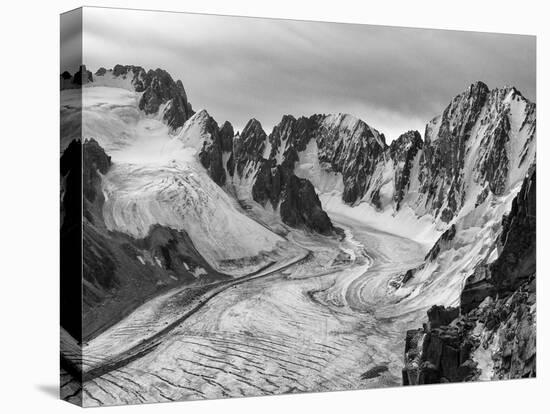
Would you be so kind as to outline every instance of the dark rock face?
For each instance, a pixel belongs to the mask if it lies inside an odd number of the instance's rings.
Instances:
[[[294,166],[298,158],[297,151],[303,151],[312,137],[312,133],[317,124],[315,119],[301,118],[297,120],[293,116],[285,115],[279,124],[275,126],[269,140],[271,147],[270,156],[268,160],[262,158],[260,168],[252,190],[253,199],[263,205],[269,200],[275,209],[280,201],[280,212],[283,222],[293,227],[304,227],[325,235],[333,233],[333,226],[328,216],[323,210],[319,199],[312,184],[308,180],[296,177],[294,173]],[[276,157],[279,152],[283,153],[282,162],[277,166]],[[261,133],[254,136],[264,139]],[[264,151],[265,147],[261,145],[260,150]]]
[[[323,125],[316,135],[317,144],[319,148],[319,161],[329,164],[333,172],[338,172],[342,174],[344,186],[343,201],[351,204],[363,197],[371,186],[371,180],[378,164],[385,162],[385,153],[387,146],[382,135],[361,121],[348,124],[344,120],[331,126]]]
[[[484,137],[483,146],[490,146],[490,150],[484,153],[482,157],[478,159],[476,169],[478,172],[478,180],[482,180],[488,182],[489,188],[493,194],[502,195],[504,191],[508,174],[509,165],[509,161],[506,148],[510,135],[510,122],[507,115],[503,114],[499,119],[496,127],[493,133],[489,136]]]
[[[429,322],[428,329],[435,329],[440,327],[443,325],[449,325],[452,321],[458,317],[459,313],[459,308],[448,307],[446,308],[442,306],[433,305],[427,312]]]
[[[490,90],[484,83],[476,82],[465,92],[455,97],[440,117],[435,118],[427,126],[420,164],[419,180],[421,184],[420,192],[426,196],[425,205],[444,222],[451,222],[464,205],[467,185],[472,184],[463,180],[471,175],[474,182],[487,189],[478,197],[478,205],[485,200],[489,191],[497,196],[503,194],[507,187],[510,169],[521,166],[531,151],[535,134],[535,105],[524,99],[515,88],[506,88]],[[510,140],[517,139],[511,127],[511,118],[519,116],[511,111],[511,102],[521,101],[525,103],[524,112],[520,115],[523,119],[520,131],[527,137],[519,159],[510,159]],[[465,161],[468,157],[471,170],[465,171]],[[477,145],[472,146],[472,135],[475,131]]]
[[[140,66],[116,64],[111,71],[114,77],[129,78],[136,92],[143,92],[138,105],[146,114],[157,114],[162,105],[165,105],[162,116],[164,120],[173,131],[180,128],[194,113],[191,105],[188,101],[183,84],[180,80],[174,81],[169,73],[161,69],[147,71]],[[86,65],[82,65],[72,78],[66,71],[61,76],[61,89],[76,88],[94,81],[92,72],[86,70]],[[107,75],[108,70],[102,67],[96,71],[95,76],[99,77]]]
[[[502,231],[499,242],[501,249],[499,257],[490,265],[482,264],[475,271],[466,281],[464,289],[461,295],[461,307],[464,313],[479,305],[487,296],[495,297],[498,293],[499,297],[506,297],[518,289],[522,284],[536,273],[536,169],[534,166],[524,181],[521,190],[513,201],[510,213],[503,218]]]
[[[266,144],[267,136],[258,120],[252,118],[246,125],[241,134],[236,136],[233,141],[234,151],[233,155],[235,164],[235,173],[241,177],[245,176],[244,171],[247,165],[255,166],[262,160]]]
[[[458,316],[458,308],[447,308],[443,315],[432,307],[428,313],[429,323],[421,329],[407,331],[405,349],[405,366],[403,370],[403,385],[409,385],[451,382],[476,381],[481,373],[473,359],[473,352],[477,349],[487,349],[491,343],[497,342],[499,351],[491,355],[495,379],[536,377],[536,328],[534,322],[535,316],[529,307],[535,303],[535,281],[534,276],[509,297],[495,300],[488,297],[481,306],[472,308],[469,312]],[[482,335],[474,335],[473,330],[477,323],[482,325]]]
[[[394,289],[399,289],[412,279],[416,273],[424,269],[427,264],[436,260],[440,253],[452,247],[452,241],[454,240],[456,233],[456,227],[453,223],[438,239],[424,258],[424,262],[415,268],[407,270],[407,271],[398,275],[389,282],[389,286]]]
[[[477,317],[485,326],[486,335],[481,346],[485,346],[493,341],[497,342],[499,349],[492,357],[495,379],[506,379],[536,377],[536,313],[531,310],[536,301],[536,283],[534,275],[530,280],[522,285],[519,289],[506,299],[501,299],[488,303],[483,309],[477,309]]]
[[[235,134],[233,127],[229,121],[225,121],[220,130],[220,135],[222,151],[230,153],[233,151],[233,138]]]
[[[221,151],[232,150],[226,166],[229,175],[241,178],[253,178],[252,197],[255,201],[264,206],[269,202],[275,210],[280,204],[280,210],[282,221],[291,226],[305,228],[324,234],[331,234],[333,230],[331,221],[322,209],[321,204],[313,186],[308,180],[297,178],[294,173],[294,164],[298,160],[295,145],[304,150],[309,138],[305,138],[309,132],[311,124],[307,118],[302,118],[298,121],[290,116],[285,116],[280,124],[276,126],[269,138],[258,121],[253,119],[248,122],[240,135],[233,136],[233,129],[229,123],[224,124],[219,134]],[[281,163],[277,163],[276,156],[279,150],[284,144],[286,148]],[[271,148],[268,158],[263,158],[266,154],[268,142]]]
[[[111,165],[111,157],[107,155],[97,141],[93,139],[86,140],[82,148],[83,170],[83,193],[85,198],[92,203],[94,203],[96,196],[101,197],[101,203],[103,200],[103,196],[99,187],[101,178],[98,173],[105,174],[107,173]]]
[[[509,142],[512,135],[510,102],[518,99],[526,102],[523,129],[531,128],[520,158],[525,159],[531,152],[534,131],[534,108],[513,88],[490,90],[483,82],[477,82],[452,100],[442,114],[427,124],[424,143],[418,131],[408,131],[388,146],[383,135],[360,120],[348,115],[315,115],[297,118],[286,114],[267,137],[258,120],[252,119],[240,134],[231,139],[233,132],[229,129],[222,139],[222,152],[232,150],[225,166],[230,176],[253,180],[252,198],[264,206],[269,201],[275,208],[280,202],[282,192],[293,174],[302,153],[314,142],[319,168],[326,172],[341,174],[343,183],[342,201],[352,205],[360,200],[367,200],[378,210],[393,206],[395,210],[401,209],[404,201],[419,215],[430,214],[445,223],[451,223],[465,204],[467,191],[475,183],[483,188],[475,205],[483,203],[490,194],[501,195],[507,189],[510,166]],[[451,243],[455,230],[452,226],[430,253],[430,260],[434,260],[446,245]],[[414,192],[409,193],[413,180],[415,184]],[[388,198],[388,190],[393,192]]]
[[[524,180],[521,190],[513,201],[510,213],[503,218],[503,228],[500,240],[503,249],[496,261],[490,265],[490,269],[495,284],[500,294],[505,295],[515,291],[517,287],[531,277],[536,271],[536,168],[533,168],[528,177]]]
[[[361,375],[360,379],[366,380],[379,377],[382,374],[388,371],[388,367],[384,365],[379,365],[370,369]]]
[[[396,210],[399,210],[401,202],[409,187],[411,169],[413,166],[413,161],[419,150],[424,146],[419,131],[408,131],[407,133],[403,134],[390,144],[390,156],[394,162],[395,166],[395,187],[394,200],[396,204]]]
[[[117,64],[112,68],[113,76],[117,77],[121,76],[125,78],[128,76],[132,76],[132,82],[137,92],[144,92],[143,81],[144,76],[145,78],[146,73],[145,69],[140,66],[130,65],[123,65]]]
[[[237,174],[241,177],[254,173],[254,179],[252,187],[252,198],[257,202],[265,206],[269,202],[275,210],[280,204],[280,212],[283,222],[293,227],[306,228],[327,235],[331,234],[333,230],[332,224],[328,216],[322,209],[320,201],[312,184],[307,180],[298,178],[294,174],[294,163],[297,159],[291,146],[286,154],[286,158],[278,166],[275,159],[267,159],[263,157],[267,145],[268,137],[257,120],[253,119],[248,122],[240,135],[234,136],[232,125],[226,121],[220,130],[215,122],[210,116],[206,115],[203,125],[204,131],[211,138],[204,142],[198,157],[202,164],[208,171],[210,176],[218,185],[223,186],[227,180],[223,163],[222,153],[231,152],[231,157],[228,161],[227,170],[230,176]],[[290,139],[295,135],[288,135],[288,130],[293,128],[296,123],[295,118],[287,117],[284,121],[286,127],[275,128],[274,133],[270,136],[270,140],[277,141]]]
[[[313,186],[308,180],[302,179],[292,175],[289,181],[286,185],[282,195],[280,208],[282,221],[293,227],[305,227],[313,230],[321,234],[328,235],[332,233],[333,229],[332,224],[327,214],[323,210],[320,202],[316,194]]]
[[[450,245],[456,234],[456,228],[453,223],[440,237],[434,245],[430,250],[425,257],[425,261],[426,260],[432,261],[436,259],[440,252],[448,248]]]
[[[225,166],[227,171],[230,176],[233,176],[234,174],[233,140],[235,135],[233,127],[227,120],[220,129],[220,133],[221,145],[222,152],[230,154]]]
[[[95,139],[90,139],[85,141],[82,147],[82,160],[83,166],[82,170],[83,198],[84,203],[83,212],[84,219],[83,232],[83,278],[90,284],[84,287],[84,296],[89,302],[98,296],[96,291],[89,286],[95,286],[108,291],[121,284],[115,273],[117,266],[115,256],[93,229],[102,221],[101,210],[104,202],[104,198],[101,188],[101,174],[106,174],[111,166],[111,159]]]
[[[287,162],[294,163],[309,143],[315,140],[319,163],[325,171],[340,173],[344,184],[342,200],[350,205],[365,197],[379,210],[389,203],[381,189],[388,179],[383,176],[388,169],[393,169],[394,192],[392,196],[395,209],[399,211],[413,179],[419,186],[413,194],[414,208],[428,212],[446,223],[450,223],[464,206],[467,186],[471,184],[470,171],[465,171],[465,161],[472,169],[473,181],[496,195],[501,195],[506,188],[511,163],[517,161],[509,159],[509,142],[512,135],[510,102],[520,100],[525,102],[525,117],[521,128],[528,136],[520,157],[525,160],[530,151],[534,137],[535,106],[527,101],[514,88],[507,88],[490,90],[483,82],[477,82],[452,100],[442,114],[427,124],[424,143],[418,131],[410,131],[404,134],[387,146],[383,135],[360,120],[348,115],[314,115],[308,118],[295,118],[286,114],[269,136],[270,151],[269,159],[277,158],[277,163]],[[471,153],[474,132],[476,141],[475,153]]]
[[[487,297],[496,297],[497,291],[491,279],[491,275],[488,264],[481,264],[476,267],[473,274],[468,277],[462,292],[461,293],[461,310],[463,313],[467,313],[474,309]]]
[[[501,247],[499,256],[493,263],[479,265],[474,272],[466,281],[460,300],[460,309],[435,306],[428,311],[428,323],[422,329],[407,331],[403,377],[404,385],[476,380],[481,372],[471,357],[476,349],[487,349],[492,344],[498,351],[491,355],[494,377],[499,379],[532,377],[536,376],[536,310],[533,306],[536,302],[536,170],[534,165],[523,183],[521,190],[513,201],[510,213],[503,218],[501,238],[498,243]],[[473,328],[480,324],[482,334],[473,334]]]
[[[208,170],[210,176],[218,185],[223,186],[226,181],[226,175],[224,167],[222,154],[223,150],[222,142],[222,136],[219,127],[213,118],[206,114],[205,117],[204,128],[204,132],[210,135],[210,140],[203,143],[203,146],[199,153],[199,159],[204,167]],[[231,125],[228,126],[232,129]]]
[[[163,69],[159,69],[146,71],[141,66],[125,65],[125,66],[117,64],[112,70],[114,77],[131,77],[131,82],[137,92],[143,92],[140,100],[138,104],[140,110],[143,110],[147,114],[153,114],[157,113],[163,104],[167,104],[163,113],[163,120],[174,130],[180,128],[194,113],[191,105],[188,101],[183,84],[180,80],[174,81],[170,74]]]
[[[291,115],[284,115],[280,123],[275,126],[269,137],[269,141],[271,145],[271,150],[268,158],[274,158],[280,151],[285,159],[292,159],[297,152],[304,151],[307,145],[315,136],[318,133],[323,117],[319,115],[314,115],[308,118],[305,117],[295,118]]]
[[[429,323],[422,329],[407,331],[405,349],[405,367],[403,371],[403,385],[409,385],[432,384],[446,382],[459,382],[473,379],[477,373],[474,362],[470,359],[472,344],[469,339],[464,336],[462,325],[450,324],[458,315],[458,308],[433,307],[428,312]]]
[[[278,207],[283,186],[286,185],[287,181],[282,175],[282,167],[274,165],[274,163],[268,160],[262,160],[261,165],[252,188],[252,195],[253,199],[264,206],[269,201],[274,208]]]
[[[442,114],[437,131],[432,131],[429,123],[426,129],[422,163],[423,171],[421,192],[427,194],[428,202],[432,203],[437,213],[441,207],[446,197],[448,202],[442,220],[446,222],[450,221],[457,211],[462,207],[464,184],[462,175],[467,145],[472,129],[480,115],[489,93],[488,86],[481,82],[471,85],[467,91],[455,97]]]
[[[383,136],[362,121],[348,115],[330,116],[317,114],[309,117],[301,117],[297,119],[290,115],[285,115],[269,136],[269,142],[271,146],[269,157],[271,159],[278,157],[282,159],[281,164],[287,163],[285,169],[292,169],[299,158],[298,154],[306,149],[307,145],[314,139],[318,149],[318,159],[328,171],[336,172],[342,174],[344,185],[343,200],[347,203],[353,203],[365,195],[370,188],[373,173],[379,162],[385,162],[385,152],[387,148]]]
[[[475,206],[476,208],[483,203],[484,203],[487,198],[489,194],[489,188],[487,187],[485,187],[480,193],[477,198],[476,201]]]
[[[76,339],[80,340],[87,330],[87,326],[82,323],[81,312],[84,302],[84,310],[101,297],[98,291],[108,292],[119,284],[115,275],[116,263],[113,254],[95,237],[94,226],[101,221],[99,213],[104,200],[101,191],[101,178],[98,172],[106,173],[111,165],[110,159],[95,140],[88,140],[82,145],[81,141],[72,141],[61,155],[62,196],[61,201],[62,210],[61,215],[61,286],[62,306],[77,312],[78,324],[67,314],[61,322],[63,327]],[[72,258],[80,258],[75,269]],[[81,297],[84,301],[78,299],[76,292],[80,292]]]
[[[88,83],[89,82],[93,82],[93,77],[92,72],[87,70],[85,65],[81,65],[79,71],[76,72],[73,78],[73,83],[77,84],[78,85],[83,85]]]
[[[250,120],[241,135],[234,140],[234,156],[235,174],[243,176],[246,166],[255,166],[257,174],[252,191],[253,199],[263,205],[269,201],[275,208],[281,201],[281,215],[287,224],[312,228],[326,235],[332,226],[327,215],[318,211],[318,198],[312,185],[294,175],[294,167],[299,158],[299,153],[305,150],[310,141],[314,139],[319,149],[319,161],[332,171],[342,173],[344,181],[344,201],[354,202],[368,190],[367,182],[378,161],[383,160],[386,147],[382,136],[361,121],[344,116],[330,118],[324,115],[314,115],[308,118],[302,117],[297,119],[286,114],[268,137],[257,120]],[[299,196],[312,203],[307,206],[299,200],[290,200],[289,197]],[[299,211],[299,208],[307,208],[307,211]],[[269,142],[268,155],[265,148]]]
[[[161,104],[168,103],[164,111],[163,118],[172,129],[176,129],[180,127],[194,114],[190,104],[188,103],[186,94],[183,85],[181,81],[174,82],[171,76],[165,71],[161,69],[157,69],[148,71],[143,80],[143,88],[144,92],[139,103],[139,108],[147,114],[152,114],[157,113]]]

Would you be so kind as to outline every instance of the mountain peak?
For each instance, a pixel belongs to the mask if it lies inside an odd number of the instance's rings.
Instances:
[[[116,64],[113,68],[108,70],[102,67],[98,69],[93,80],[94,86],[106,86],[123,88],[142,93],[138,104],[139,108],[147,114],[157,114],[162,105],[166,105],[162,117],[172,130],[178,130],[194,113],[192,107],[188,100],[183,84],[180,80],[174,80],[168,71],[160,68],[146,71],[142,66]]]
[[[361,139],[372,140],[372,139],[384,150],[387,146],[384,135],[361,119],[348,113],[340,113],[338,114],[332,114],[325,117],[323,122],[327,127],[346,131],[349,131],[352,135],[361,137]]]
[[[190,119],[191,120],[195,120],[206,119],[211,118],[211,117],[207,111],[206,109],[201,109],[201,110],[195,113]]]
[[[487,92],[489,91],[489,87],[483,82],[478,80],[470,85],[469,90],[472,91],[483,91]]]
[[[401,135],[390,144],[390,148],[404,147],[412,145],[422,147],[423,142],[420,133],[416,130],[409,130]]]
[[[247,136],[253,134],[255,134],[266,135],[266,134],[260,122],[255,118],[251,118],[247,123],[243,130],[241,134],[241,136]]]

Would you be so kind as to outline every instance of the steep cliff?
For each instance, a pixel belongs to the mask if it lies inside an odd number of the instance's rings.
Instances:
[[[504,216],[498,243],[499,256],[489,264],[483,263],[477,266],[474,272],[466,281],[460,300],[460,308],[432,307],[428,313],[428,323],[421,329],[408,331],[405,346],[405,367],[403,371],[403,384],[407,385],[463,381],[482,379],[499,379],[531,377],[536,375],[536,169],[534,165],[524,180],[521,189],[513,201],[510,213]]]

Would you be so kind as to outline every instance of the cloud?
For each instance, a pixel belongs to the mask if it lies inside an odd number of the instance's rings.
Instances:
[[[442,111],[451,99],[475,81],[482,80],[491,87],[514,85],[529,99],[535,100],[535,38],[531,36],[417,29],[380,26],[296,21],[175,13],[86,8],[84,12],[84,61],[93,69],[121,64],[135,64],[150,68],[162,67],[184,83],[190,100],[196,109],[206,108],[220,123],[227,119],[240,130],[252,116],[259,119],[268,131],[287,113],[297,116],[318,113],[348,112],[354,114],[382,132],[391,140],[408,129],[419,129],[422,133],[425,123]]]

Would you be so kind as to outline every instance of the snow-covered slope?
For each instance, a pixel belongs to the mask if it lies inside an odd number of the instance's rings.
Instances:
[[[536,123],[535,106],[512,87],[491,90],[483,83],[477,82],[453,99],[444,111],[427,124],[423,140],[417,131],[406,132],[388,146],[382,134],[362,121],[350,115],[314,115],[308,118],[285,115],[268,136],[257,120],[251,120],[241,135],[236,136],[230,158],[236,167],[225,185],[234,189],[237,197],[256,201],[269,209],[278,209],[280,180],[284,174],[293,174],[312,183],[324,209],[330,214],[348,216],[389,232],[414,239],[430,249],[436,244],[439,254],[433,254],[419,269],[411,269],[409,276],[399,275],[391,282],[390,290],[404,307],[417,308],[430,302],[448,305],[457,303],[464,281],[480,262],[493,260],[496,253],[492,249],[499,234],[499,224],[511,205],[529,168],[535,161],[535,145]],[[437,239],[453,227],[453,237],[443,243]]]
[[[161,105],[157,113],[148,114],[139,108],[142,96],[127,79],[115,78],[108,72],[82,87],[82,134],[84,138],[94,138],[112,158],[113,164],[108,173],[102,177],[104,197],[103,215],[107,229],[127,234],[137,239],[145,238],[154,225],[160,225],[187,232],[201,255],[217,270],[240,276],[270,263],[280,255],[290,255],[288,243],[281,237],[244,215],[235,200],[213,182],[208,173],[198,160],[198,152],[212,139],[209,128],[210,118],[206,111],[199,111],[175,132],[168,124],[163,114],[165,108]],[[71,89],[61,92],[77,99],[76,90]]]
[[[170,138],[158,160],[146,164],[124,163],[115,163],[111,171],[104,178],[105,203],[103,212],[107,228],[127,233],[137,238],[145,237],[152,225],[159,224],[172,228],[187,230],[199,252],[217,269],[228,271],[239,263],[246,269],[252,265],[264,264],[271,259],[269,253],[282,247],[285,243],[283,239],[241,213],[233,199],[212,181],[204,169],[196,159],[196,143],[209,139],[202,128],[202,123],[205,119],[204,112],[200,112],[189,120],[178,137]]]
[[[249,185],[249,197],[261,202],[253,191],[255,182],[269,186],[277,177],[271,173],[270,181],[265,179],[259,166],[262,160],[268,160],[271,169],[279,166],[313,183],[324,207],[366,216],[382,222],[408,236],[431,244],[451,223],[468,214],[490,194],[503,197],[516,192],[535,156],[535,107],[514,88],[508,87],[491,90],[483,83],[477,82],[452,100],[445,111],[427,124],[423,140],[417,131],[409,131],[387,146],[384,136],[364,122],[350,115],[316,115],[297,119],[287,114],[268,136],[256,120],[251,121],[245,130],[256,129],[252,140],[246,147],[253,149],[242,154],[235,152],[233,156],[240,167],[233,177],[233,182],[240,183],[244,178]],[[240,196],[246,196],[244,187],[238,186]]]
[[[76,79],[83,88],[67,87],[62,92],[63,127],[71,138],[79,130],[76,115],[82,105],[82,134],[85,150],[83,227],[85,300],[92,309],[85,317],[102,322],[84,335],[90,338],[153,296],[174,288],[169,294],[158,296],[103,335],[89,356],[126,352],[126,347],[149,338],[157,329],[162,331],[186,305],[204,304],[204,292],[214,298],[212,307],[195,313],[201,331],[224,326],[231,335],[244,327],[242,350],[253,344],[254,332],[272,333],[274,321],[288,324],[281,337],[285,345],[305,336],[317,341],[319,324],[338,321],[349,311],[351,326],[335,324],[326,338],[338,339],[341,332],[354,332],[350,373],[364,357],[364,349],[376,349],[372,362],[390,361],[392,384],[400,379],[400,335],[417,323],[432,305],[457,305],[466,291],[475,304],[480,293],[474,273],[502,256],[499,275],[507,264],[497,245],[509,211],[527,172],[535,161],[535,106],[513,88],[491,89],[478,82],[453,99],[444,111],[427,124],[424,137],[417,131],[407,131],[388,146],[383,135],[360,119],[347,114],[300,117],[285,115],[269,135],[254,118],[237,135],[228,121],[221,126],[205,111],[193,112],[182,85],[162,70],[146,71],[139,67],[117,65],[113,70],[81,71]],[[165,370],[160,360],[180,355],[182,343],[167,341],[167,347],[137,360],[138,369]],[[243,282],[268,276],[275,283],[267,296]],[[163,308],[166,297],[173,298],[179,312]],[[71,156],[80,161],[80,143],[72,142]],[[241,290],[228,289],[224,300],[222,281]],[[227,312],[229,302],[244,319]],[[204,314],[219,308],[220,319]],[[63,188],[74,174],[63,175]],[[143,331],[142,322],[157,318]],[[128,341],[111,343],[122,334]],[[228,282],[231,276],[249,276]],[[464,290],[466,279],[474,284]],[[92,391],[101,393],[90,380]],[[314,378],[308,367],[305,377]]]

